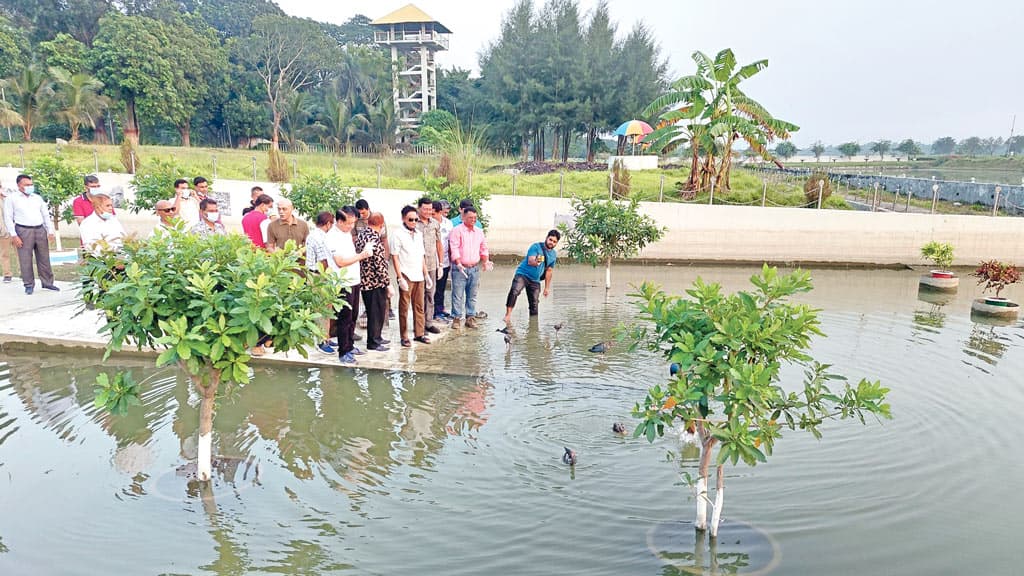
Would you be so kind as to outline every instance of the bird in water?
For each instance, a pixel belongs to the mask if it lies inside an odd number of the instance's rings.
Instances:
[[[507,326],[500,328],[496,329],[496,332],[499,332],[505,334],[510,334],[510,332],[508,326]]]
[[[589,351],[593,353],[606,353],[614,344],[610,341],[604,341],[606,342],[601,342],[592,346]]]
[[[563,328],[564,324],[560,322],[553,325],[554,331],[555,329],[556,334]]]
[[[562,457],[562,462],[570,466],[574,466],[577,462],[577,455],[574,451],[567,447],[564,447],[565,452]]]
[[[626,435],[627,431],[626,427],[622,422],[617,422],[612,424],[612,431],[619,435]]]
[[[510,334],[506,333],[504,335],[504,340],[506,347],[506,351],[511,351],[512,343],[512,338]]]
[[[672,363],[670,366],[670,376],[674,376],[678,374],[681,368],[680,364],[678,363]]]

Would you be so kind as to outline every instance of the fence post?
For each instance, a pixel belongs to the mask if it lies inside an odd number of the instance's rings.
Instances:
[[[610,170],[609,175],[609,200],[613,200],[613,192],[614,176],[614,172]]]
[[[817,200],[817,209],[821,209],[822,205],[824,180],[820,179],[818,183],[819,193]]]
[[[427,165],[424,165],[423,168],[423,178],[426,179],[428,178],[428,169]]]
[[[933,184],[932,188],[933,194],[933,200],[931,208],[931,212],[933,215],[936,211],[939,186],[938,184]]]
[[[895,212],[896,210],[896,205],[898,201],[900,195],[900,191],[901,189],[899,185],[897,185],[895,194],[892,205],[892,211]]]
[[[377,187],[379,190],[382,186],[382,165],[379,163],[377,163]]]
[[[338,172],[338,164],[337,159],[334,159],[333,162],[333,167],[334,175],[337,176]]]
[[[993,208],[992,213],[992,217],[997,216],[998,211],[998,207],[1000,196],[1001,190],[1002,190],[1001,186],[995,186],[995,194]]]
[[[515,197],[516,195],[517,172],[518,171],[513,171],[512,174],[512,196]]]
[[[908,185],[907,197],[905,209],[905,213],[909,213],[909,208],[913,193],[913,192]]]
[[[97,148],[93,148],[94,164],[94,173],[97,174],[99,173],[98,162],[98,152]]]
[[[135,157],[134,150],[130,150],[131,172],[132,174],[136,174],[136,162]]]
[[[874,184],[874,193],[872,203],[872,212],[877,211],[879,200],[879,183],[876,181]]]
[[[467,183],[467,191],[470,195],[472,193],[473,177],[473,172],[472,167],[468,168]]]
[[[256,156],[252,156],[251,159],[252,163],[253,181],[254,182],[256,182],[257,178],[257,160]]]
[[[712,176],[711,180],[711,183],[709,199],[709,205],[713,205],[714,194],[716,182],[716,178]]]
[[[561,171],[559,175],[559,198],[563,198],[564,192],[564,171]]]
[[[665,177],[663,173],[660,177],[659,196],[659,202],[663,202],[664,189]]]
[[[20,144],[19,143],[18,147],[21,163],[22,170],[25,170],[26,168],[24,153],[24,146]]]
[[[217,160],[216,155],[212,155],[212,172],[214,180],[218,179],[217,178]]]
[[[766,203],[767,185],[768,187],[767,180],[763,178],[763,187],[762,198],[761,207],[765,207]]]

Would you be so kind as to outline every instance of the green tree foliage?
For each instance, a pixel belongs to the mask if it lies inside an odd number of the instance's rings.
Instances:
[[[100,21],[98,33],[90,53],[91,62],[97,77],[105,85],[105,91],[123,105],[125,113],[124,133],[127,139],[137,146],[140,139],[140,117],[152,121],[172,117],[180,106],[175,84],[180,78],[169,55],[171,51],[171,40],[164,25],[159,21],[141,16],[128,16],[113,12],[103,17]]]
[[[467,199],[471,200],[477,211],[478,222],[487,230],[489,222],[489,217],[486,211],[486,201],[490,199],[490,195],[477,187],[470,193],[462,184],[451,184],[445,177],[420,177],[421,187],[430,199],[439,201],[444,200],[449,203],[450,210],[446,217],[453,218],[459,215],[458,209],[460,201]]]
[[[785,141],[778,144],[775,149],[775,153],[777,156],[787,160],[797,154],[799,150],[791,141]],[[753,150],[756,154],[756,150],[750,149]]]
[[[849,159],[860,152],[862,146],[857,142],[847,142],[839,145],[838,149],[843,156]]]
[[[182,177],[184,171],[181,167],[173,158],[169,159],[154,158],[137,166],[137,171],[132,181],[132,185],[135,189],[135,200],[129,205],[131,212],[152,211],[158,201],[173,198],[175,193],[174,182]]]
[[[921,148],[915,143],[913,139],[906,139],[896,146],[895,150],[910,159],[914,158],[921,155]]]
[[[55,94],[51,107],[55,110],[53,115],[68,124],[71,134],[71,142],[76,143],[79,139],[79,129],[84,126],[95,129],[97,122],[102,122],[102,115],[110,105],[110,98],[99,94],[103,86],[100,81],[86,72],[72,73],[61,68],[50,68],[50,74],[56,87]]]
[[[892,142],[888,140],[880,140],[870,144],[868,149],[872,152],[878,154],[880,160],[884,160],[884,156],[890,152],[892,148]]]
[[[983,147],[981,138],[976,136],[972,136],[960,142],[957,149],[960,153],[973,157],[979,155],[982,151]]]
[[[640,213],[638,200],[634,198],[628,201],[605,200],[594,198],[578,198],[573,200],[573,223],[571,227],[562,225],[564,251],[572,260],[590,263],[593,267],[602,262],[606,268],[606,290],[610,290],[610,267],[613,259],[625,259],[635,256],[646,246],[660,239],[665,234],[665,228],[659,227],[651,217]]]
[[[62,205],[79,193],[83,186],[82,175],[75,169],[62,157],[44,156],[37,159],[30,164],[28,172],[33,178],[33,182],[40,194],[48,203],[55,226],[59,226],[59,221],[63,218],[67,222],[71,222],[72,218],[70,212],[62,214]]]
[[[876,382],[861,380],[856,386],[845,383],[841,391],[831,391],[829,383],[846,379],[830,372],[831,366],[817,362],[808,354],[812,337],[822,336],[817,309],[787,301],[790,296],[811,290],[810,274],[799,270],[785,276],[765,265],[760,274],[750,278],[755,290],[724,294],[719,284],[708,284],[698,278],[685,297],[670,295],[647,282],[634,294],[643,324],[633,329],[634,342],[662,355],[680,368],[667,384],[651,386],[644,400],[634,406],[633,413],[640,422],[634,434],[652,441],[678,423],[695,431],[701,450],[697,488],[697,530],[709,530],[716,537],[723,504],[724,464],[741,462],[751,466],[767,461],[784,428],[805,430],[820,438],[819,426],[827,420],[855,418],[864,423],[869,415],[890,419],[890,406],[885,401],[888,390]],[[706,517],[709,468],[713,460],[717,468],[718,491],[709,527]],[[801,389],[781,382],[782,367],[789,363],[805,367],[805,379]]]
[[[70,35],[65,33],[59,33],[52,40],[39,43],[38,47],[40,55],[48,68],[60,68],[72,75],[89,72],[89,64],[87,58],[87,46]]]
[[[936,155],[949,155],[953,153],[957,145],[957,141],[953,138],[948,136],[939,138],[931,145],[931,154]]]
[[[0,12],[0,78],[6,78],[10,76],[15,76],[26,63],[30,48],[28,40],[22,31]]]
[[[14,108],[20,116],[23,137],[26,142],[31,141],[34,127],[41,121],[44,114],[45,107],[50,104],[53,93],[53,83],[46,71],[39,65],[34,64],[21,68],[16,76],[4,80],[4,87],[8,95],[14,102]]]
[[[286,15],[277,4],[271,0],[180,0],[185,9],[198,15],[224,37],[234,37],[245,38],[252,32],[252,24],[257,17],[269,15],[276,16]]]
[[[341,25],[326,24],[322,24],[324,33],[339,45],[359,45],[368,46],[374,44],[374,30],[370,24],[371,19],[365,15],[357,14]]]
[[[825,145],[819,140],[814,143],[810,149],[810,150],[815,157],[816,162],[820,162],[822,156],[826,150]]]
[[[215,30],[207,25],[201,18],[191,15],[175,14],[163,24],[171,40],[167,47],[166,56],[171,65],[175,80],[170,92],[174,94],[174,103],[165,119],[175,125],[179,132],[182,146],[189,147],[191,143],[192,121],[201,109],[215,109],[220,107],[226,98],[226,88],[228,81],[228,62],[226,49],[222,46]]]
[[[295,210],[306,219],[314,220],[317,214],[323,211],[335,212],[340,208],[347,205],[353,205],[361,196],[361,190],[343,185],[340,177],[332,174],[316,174],[312,175],[304,175],[291,185],[291,189],[286,195],[293,203]]]
[[[0,0],[0,12],[10,15],[13,24],[29,31],[32,42],[39,42],[48,40],[61,33],[66,33],[85,44],[90,45],[97,32],[98,20],[106,13],[113,10],[113,3],[109,0]]]
[[[224,105],[224,121],[235,139],[243,138],[247,140],[257,137],[269,136],[270,127],[269,118],[265,104],[251,100],[244,95],[229,101]]]
[[[739,84],[767,68],[768,60],[761,60],[739,67],[731,49],[723,49],[712,59],[702,52],[695,52],[692,57],[696,64],[696,74],[684,77],[675,82],[667,93],[654,100],[645,110],[645,114],[659,113],[659,128],[645,139],[653,150],[664,153],[686,144],[691,148],[691,169],[686,189],[691,191],[710,190],[713,179],[720,190],[729,190],[733,145],[740,139],[767,160],[774,161],[767,146],[776,139],[786,140],[799,128],[795,125],[775,118],[760,104],[745,94]]]

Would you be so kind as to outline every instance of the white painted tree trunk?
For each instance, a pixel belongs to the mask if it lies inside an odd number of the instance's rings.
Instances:
[[[207,394],[203,391],[200,407],[200,422],[197,459],[197,479],[204,482],[209,481],[212,477],[212,429],[214,398],[214,394]]]
[[[699,476],[697,482],[696,508],[695,529],[702,531],[707,530],[707,480],[706,476]]]
[[[606,265],[606,282],[605,286],[607,291],[609,291],[611,286],[610,277],[611,258],[608,258]]]
[[[723,465],[718,465],[716,472],[716,494],[714,502],[710,530],[711,537],[716,539],[721,518],[721,514],[724,502],[724,474]]]
[[[705,531],[708,527],[707,510],[710,502],[708,498],[708,478],[711,458],[715,440],[702,422],[697,421],[697,430],[701,443],[701,455],[699,463],[697,486],[695,529],[699,531]]]

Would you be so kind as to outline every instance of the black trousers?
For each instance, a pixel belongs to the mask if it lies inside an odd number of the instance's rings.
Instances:
[[[336,326],[338,346],[337,350],[340,357],[352,351],[354,347],[354,333],[359,312],[359,304],[360,286],[356,285],[347,288],[343,288],[341,292],[341,298],[349,305],[340,309],[336,314]]]
[[[366,309],[367,323],[367,348],[372,349],[376,348],[382,345],[382,339],[381,335],[384,323],[387,316],[387,287],[361,291],[364,305]]]
[[[540,282],[535,282],[522,275],[518,274],[514,276],[506,302],[506,308],[514,308],[519,295],[526,288],[530,316],[534,316],[538,315],[539,296],[541,288]]]
[[[433,316],[439,315],[445,311],[444,303],[446,290],[451,266],[443,268],[443,274],[436,284],[434,296]]]

